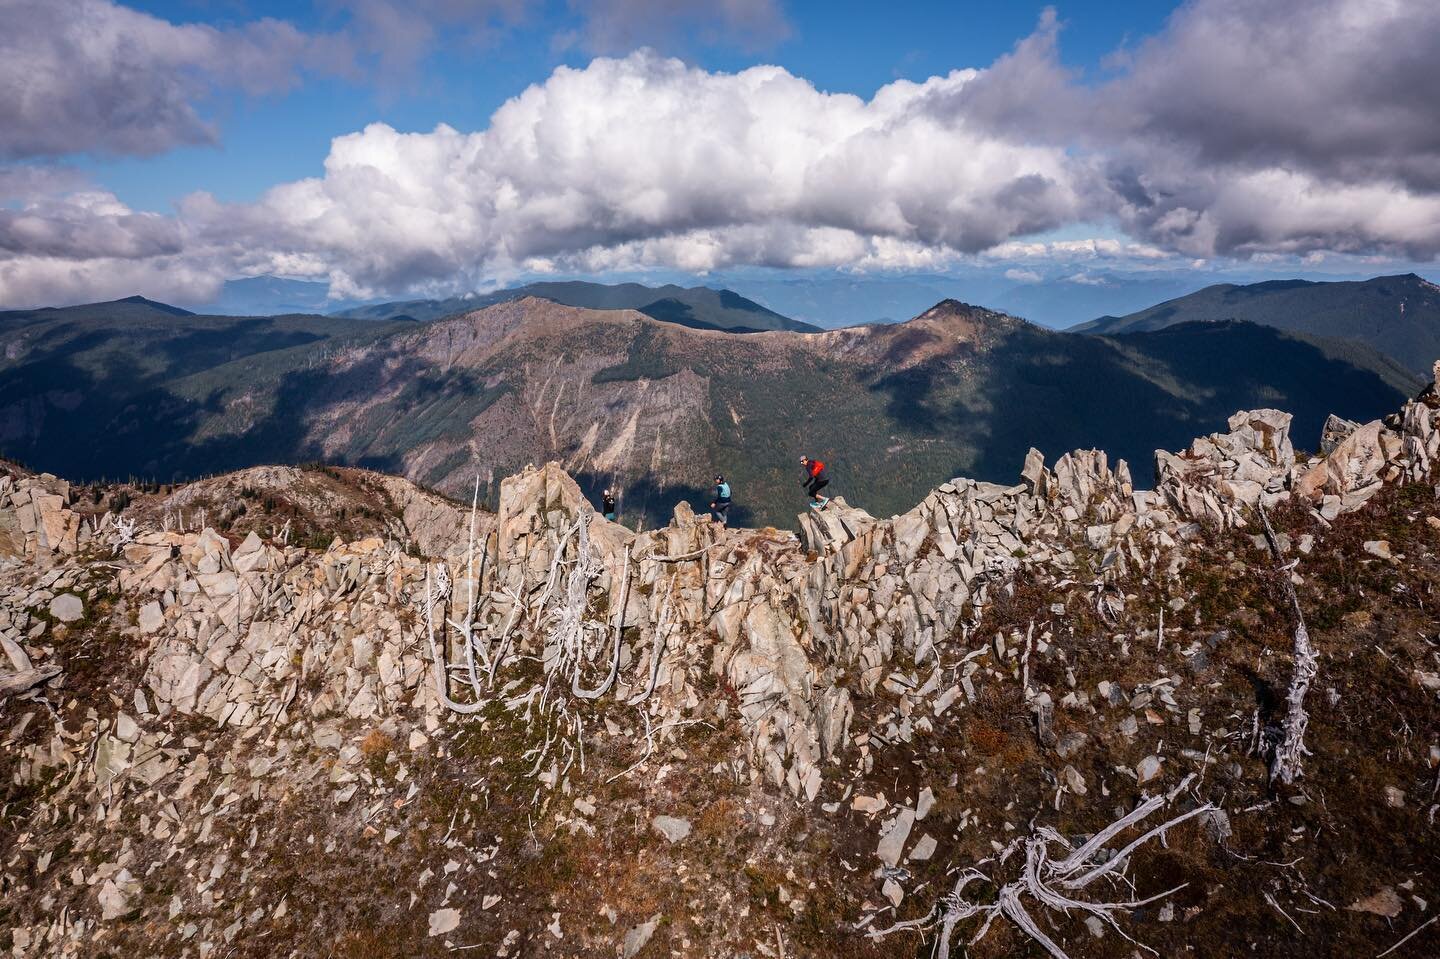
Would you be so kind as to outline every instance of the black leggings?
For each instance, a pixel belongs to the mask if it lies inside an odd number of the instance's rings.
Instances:
[[[718,500],[711,505],[710,516],[713,521],[724,523],[727,518],[727,512],[731,505],[732,500]]]
[[[824,475],[811,478],[807,483],[805,488],[808,495],[813,499],[818,498],[819,491],[828,485],[829,481]]]

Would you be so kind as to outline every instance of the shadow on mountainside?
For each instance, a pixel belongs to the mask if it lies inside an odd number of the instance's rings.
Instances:
[[[297,317],[295,329],[279,325],[290,318],[221,318],[197,327],[206,318],[174,319],[166,317],[123,327],[96,328],[84,320],[64,320],[19,330],[19,350],[8,367],[0,367],[0,442],[10,453],[40,464],[40,468],[76,479],[163,473],[179,469],[169,448],[191,435],[201,415],[222,413],[215,400],[178,396],[173,383],[247,356],[263,365],[269,358],[331,338],[319,330],[327,321]]]
[[[1129,463],[1138,485],[1149,486],[1155,449],[1180,450],[1198,436],[1225,429],[1228,416],[1240,409],[1272,407],[1293,413],[1292,435],[1300,448],[1314,448],[1329,413],[1365,422],[1397,407],[1406,396],[1376,374],[1327,355],[1318,346],[1251,323],[1197,323],[1117,337],[1056,334],[1029,326],[1018,329],[986,355],[986,363],[963,369],[939,360],[875,380],[869,389],[885,394],[887,412],[915,438],[965,436],[972,451],[948,458],[942,473],[1007,484],[1016,482],[1026,454],[1033,445],[1041,448],[1050,463],[1072,449],[1097,448]],[[895,501],[912,503],[940,480],[934,470],[926,470],[926,488],[907,487],[881,498],[886,509],[905,508]],[[1275,356],[1274,364],[1256,364],[1256,356]]]
[[[686,502],[698,517],[708,516],[713,486],[663,484],[648,476],[629,478],[621,476],[583,471],[573,476],[588,500],[599,513],[603,490],[608,487],[619,489],[619,522],[631,528],[655,528],[667,525],[673,516],[675,508],[680,502]],[[729,526],[747,526],[754,521],[753,510],[737,498],[729,512]]]

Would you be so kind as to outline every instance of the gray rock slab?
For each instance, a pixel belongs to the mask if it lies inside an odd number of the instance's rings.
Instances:
[[[683,840],[690,834],[691,826],[689,821],[682,818],[661,815],[655,817],[652,821],[652,827],[668,840],[672,844]]]
[[[71,593],[64,593],[51,600],[49,607],[50,614],[59,621],[69,623],[79,620],[84,614],[84,607],[81,598]]]

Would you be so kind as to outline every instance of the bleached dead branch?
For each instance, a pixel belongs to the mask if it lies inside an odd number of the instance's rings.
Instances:
[[[114,521],[114,529],[110,539],[113,555],[121,554],[125,547],[133,543],[138,531],[138,525],[136,519],[120,517]]]
[[[662,601],[648,658],[633,656],[630,668],[638,675],[621,684],[621,664],[624,660],[626,619],[637,562],[657,557],[635,554],[633,543],[628,543],[607,587],[610,601],[605,617],[592,608],[593,591],[606,569],[590,536],[591,513],[585,512],[550,532],[542,574],[528,595],[524,585],[486,593],[484,564],[491,560],[488,550],[477,560],[477,485],[465,558],[464,588],[458,590],[445,564],[427,565],[424,598],[426,629],[433,663],[437,695],[448,709],[465,715],[477,712],[492,698],[495,679],[512,659],[539,661],[544,677],[526,693],[510,695],[513,683],[503,687],[500,703],[532,732],[534,745],[523,754],[533,777],[552,789],[574,765],[585,766],[581,703],[599,700],[618,688],[625,691],[626,705],[641,707],[648,730],[651,721],[647,704],[658,686],[665,653],[676,573]],[[452,692],[452,683],[471,684],[474,696]],[[450,609],[449,616],[437,616],[436,609]]]
[[[1430,919],[1420,925],[1383,952],[1378,954],[1376,959],[1383,959],[1383,957],[1393,952],[1420,932],[1438,920],[1440,920],[1440,916],[1432,916]]]
[[[475,540],[477,519],[479,479],[477,474],[472,502],[466,556],[466,573],[467,593],[462,617],[458,620],[453,616],[447,621],[460,637],[465,656],[467,674],[476,698],[484,698],[475,659],[478,652],[488,672],[489,663],[486,648],[479,640],[475,626],[479,597],[478,582],[483,573],[483,556],[481,572],[477,573],[475,566]]]
[[[510,638],[514,629],[525,609],[523,601],[517,592],[513,590],[508,590],[503,593],[511,602],[511,612],[497,642],[497,649],[490,661],[487,680],[487,686],[493,686],[497,669],[504,662],[510,648]]]
[[[427,566],[425,595],[426,632],[431,655],[437,695],[443,704],[450,710],[463,714],[471,714],[479,712],[487,704],[483,700],[467,703],[461,703],[451,698],[448,689],[447,669],[442,651],[436,641],[435,633],[434,612],[439,584],[432,581],[432,574]],[[443,572],[446,568],[442,565],[438,568]],[[446,579],[448,585],[448,573]]]
[[[493,680],[495,663],[488,659],[487,647],[483,644],[476,625],[480,604],[480,579],[483,575],[483,556],[481,570],[477,572],[475,565],[479,481],[477,476],[472,502],[465,563],[467,589],[463,607],[444,619],[444,624],[457,633],[465,659],[465,675],[471,687],[474,699],[463,704],[450,696],[445,650],[449,640],[436,641],[435,608],[449,605],[454,593],[453,584],[448,568],[443,562],[432,567],[427,564],[424,598],[427,638],[431,653],[438,696],[447,708],[463,714],[472,714],[480,711],[488,703],[476,663],[477,652],[487,670],[487,688]],[[502,649],[516,618],[514,614],[500,638]],[[517,598],[515,613],[521,608]]]
[[[1162,899],[1185,887],[1179,886],[1146,898],[1114,901],[1094,901],[1076,898],[1067,891],[1082,889],[1101,877],[1113,880],[1137,849],[1179,824],[1217,808],[1207,803],[1148,830],[1106,859],[1097,858],[1107,843],[1170,803],[1193,780],[1193,774],[1168,794],[1152,797],[1093,836],[1077,850],[1052,827],[1040,827],[1032,835],[1012,840],[997,856],[961,871],[951,892],[937,901],[926,916],[868,933],[875,941],[900,931],[928,932],[939,927],[935,953],[938,959],[949,959],[955,925],[969,918],[983,916],[983,923],[969,942],[976,943],[985,936],[996,919],[1003,916],[1056,959],[1070,959],[1067,953],[1041,928],[1027,908],[1025,899],[1051,910],[1068,914],[1078,912],[1099,918],[1128,939],[1113,915]],[[977,868],[991,862],[1000,868],[1020,854],[1024,858],[1017,877],[1005,882]],[[998,887],[993,902],[971,901],[965,897],[965,889],[977,879]],[[1051,858],[1054,849],[1072,850],[1062,859]]]
[[[452,585],[448,569],[444,564],[439,564],[435,570],[433,582],[427,578],[427,603],[432,606],[446,604],[451,597]]]
[[[623,562],[619,604],[615,611],[611,661],[608,673],[600,685],[592,689],[584,689],[581,673],[581,667],[585,660],[584,650],[578,650],[571,678],[571,693],[581,699],[598,699],[612,688],[618,675],[621,651],[622,633],[629,588],[631,547],[627,544]],[[577,635],[583,640],[586,631],[582,628]],[[582,593],[582,613],[584,598]]]
[[[1294,673],[1286,696],[1286,712],[1270,764],[1270,778],[1288,784],[1302,774],[1302,758],[1310,753],[1303,743],[1309,717],[1304,705],[1305,696],[1318,671],[1318,653],[1311,642],[1291,574],[1293,564],[1285,564],[1278,542],[1263,505],[1258,503],[1265,538],[1274,559],[1280,565],[1281,581],[1291,605],[1295,621],[1293,640]]]
[[[639,559],[653,561],[661,563],[675,563],[697,559],[705,555],[708,551],[724,544],[716,543],[684,554],[674,555],[662,555],[651,552],[643,555]]]
[[[655,690],[666,646],[666,633],[668,626],[670,603],[675,586],[676,577],[672,575],[665,597],[661,605],[654,629],[654,639],[652,648],[649,680],[645,690],[627,701],[627,705],[637,705],[649,699]]]

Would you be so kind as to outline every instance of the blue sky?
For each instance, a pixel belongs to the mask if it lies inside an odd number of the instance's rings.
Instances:
[[[177,303],[206,304],[233,278],[276,275],[318,283],[335,302],[450,294],[541,277],[788,278],[967,278],[987,290],[1038,285],[1095,306],[1097,293],[1281,276],[1352,277],[1432,269],[1440,246],[1440,11],[1434,0],[1217,0],[1032,3],[815,3],[796,0],[181,0],[8,0],[0,9],[0,142],[0,306],[59,304],[140,292]]]

